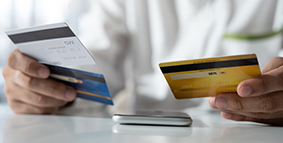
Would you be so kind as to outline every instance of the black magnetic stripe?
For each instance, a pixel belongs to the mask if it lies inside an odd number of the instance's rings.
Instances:
[[[232,67],[239,66],[256,65],[258,64],[257,58],[253,58],[249,59],[245,59],[235,60],[225,61],[215,62],[203,63],[195,64],[181,65],[165,67],[161,67],[161,71],[164,73],[180,72],[185,71],[201,70],[206,69],[219,68]]]
[[[50,69],[50,73],[55,74],[66,76],[77,78],[90,80],[97,81],[102,83],[106,83],[105,79],[100,77],[98,77],[91,75],[85,74],[88,72],[80,71],[73,69],[71,70],[66,68],[60,67],[58,67],[50,65],[44,64]]]
[[[48,29],[45,30],[35,31],[23,33],[16,34],[10,35],[8,35],[11,40],[16,44],[20,43],[36,41],[43,40],[53,39],[57,38],[72,37],[76,35],[71,31],[72,30],[68,27],[62,27],[58,28]]]

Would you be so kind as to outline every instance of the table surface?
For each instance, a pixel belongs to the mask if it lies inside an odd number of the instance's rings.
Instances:
[[[247,122],[236,122],[223,119],[218,112],[216,113],[205,111],[196,111],[190,113],[194,121],[191,127],[177,127],[155,126],[145,126],[121,125],[114,123],[111,118],[85,117],[60,116],[50,115],[32,115],[12,114],[14,113],[0,115],[0,142],[7,143],[37,143],[35,142],[44,143],[65,143],[85,142],[96,143],[135,143],[156,142],[168,143],[191,142],[196,143],[200,142],[219,143],[235,142],[239,143],[250,142],[258,143],[265,142],[283,142],[283,127],[274,127],[262,124]]]

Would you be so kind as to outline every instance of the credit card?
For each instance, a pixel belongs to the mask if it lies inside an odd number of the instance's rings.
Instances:
[[[90,54],[66,23],[55,23],[57,24],[52,24],[32,27],[7,31],[6,33],[19,50],[26,55],[35,59],[43,63],[46,63],[54,65],[60,65],[69,66],[82,65],[95,64],[94,60]]]
[[[104,76],[101,74],[87,72],[58,66],[66,66],[87,65],[96,64],[94,60],[88,51],[83,45],[78,38],[66,23],[57,23],[55,24],[51,24],[31,27],[7,31],[6,33],[19,50],[26,55],[48,66],[51,72],[50,78],[52,78],[71,86],[75,88],[77,92],[77,97],[99,102],[107,104],[113,105],[113,102],[110,93],[106,84]]]
[[[260,69],[259,67],[257,58],[255,54],[251,54],[245,55],[230,56],[211,58],[189,60],[163,63],[160,63],[159,66],[168,83],[170,87],[172,92],[176,99],[194,98],[201,97],[206,97],[215,96],[221,93],[233,92],[237,92],[237,86],[241,81],[261,75]]]
[[[77,97],[94,101],[100,102],[106,104],[113,105],[112,97],[111,96],[104,77],[102,74],[93,73],[89,72],[72,69],[63,67],[61,67],[45,64],[50,70],[51,74],[50,73],[50,78],[57,80],[75,88],[77,93]]]

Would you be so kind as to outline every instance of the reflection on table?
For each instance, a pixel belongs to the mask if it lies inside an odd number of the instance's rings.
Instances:
[[[164,143],[189,142],[208,142],[212,143],[241,142],[254,142],[258,143],[263,142],[282,142],[283,138],[282,134],[283,128],[281,127],[273,127],[266,125],[247,122],[242,123],[240,122],[235,122],[222,119],[219,114],[205,112],[201,112],[203,113],[191,114],[194,120],[191,127],[154,126],[122,125],[112,122],[111,118],[101,118],[79,117],[64,116],[44,115],[23,115],[19,114],[13,116],[7,120],[0,118],[1,122],[6,122],[6,126],[0,130],[2,137],[2,142],[7,143],[13,143],[38,142],[42,143],[47,142],[52,143],[61,142],[75,143],[75,142],[124,143],[160,142]]]

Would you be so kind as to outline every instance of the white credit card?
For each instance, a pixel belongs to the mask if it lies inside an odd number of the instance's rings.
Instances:
[[[72,31],[66,23],[55,23],[57,24],[52,24],[32,27],[14,30],[8,31],[6,33],[8,36],[22,53],[39,61],[40,62],[55,65],[73,66],[78,65],[84,65],[95,64],[94,60],[90,54],[77,37]]]

